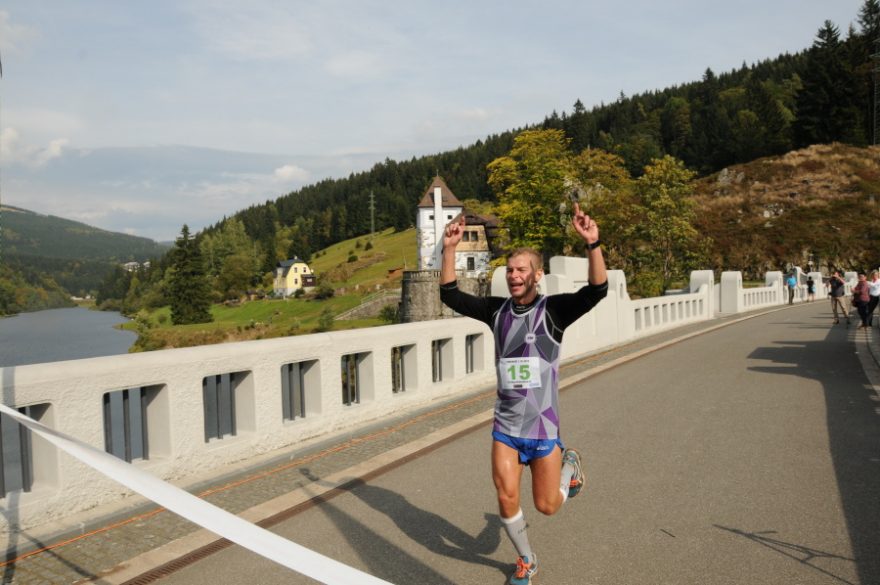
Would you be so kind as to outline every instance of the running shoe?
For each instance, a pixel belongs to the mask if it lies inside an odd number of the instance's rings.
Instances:
[[[531,560],[527,557],[519,557],[516,563],[516,567],[513,573],[508,580],[508,585],[529,585],[531,582],[531,577],[537,573],[538,568],[536,555],[533,554]]]
[[[582,469],[580,456],[577,450],[571,449],[566,449],[563,455],[563,465],[568,464],[572,466],[574,470],[570,483],[569,488],[568,498],[572,498],[578,494],[583,488],[585,481],[585,477]]]

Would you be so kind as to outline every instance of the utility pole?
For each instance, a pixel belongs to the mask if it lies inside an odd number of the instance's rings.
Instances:
[[[875,39],[873,42],[875,48],[871,56],[873,63],[873,70],[872,68],[874,86],[873,103],[873,131],[872,144],[877,145],[880,140],[880,39]]]
[[[371,189],[370,194],[370,202],[371,224],[371,228],[370,237],[372,238],[375,231],[375,201],[373,192]]]

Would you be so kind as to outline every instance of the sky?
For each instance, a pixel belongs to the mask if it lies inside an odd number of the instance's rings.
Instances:
[[[569,112],[579,98],[588,110],[619,97],[699,80],[708,67],[716,73],[810,47],[825,19],[834,22],[844,38],[850,25],[855,26],[863,0],[674,0],[670,2],[575,0],[448,0],[359,0],[193,0],[134,2],[111,0],[5,0],[0,6],[0,203],[80,221],[104,229],[166,241],[174,240],[185,223],[195,232],[241,209],[275,199],[309,184],[366,170],[387,158],[401,160],[458,148],[499,132],[541,122],[550,112]]]

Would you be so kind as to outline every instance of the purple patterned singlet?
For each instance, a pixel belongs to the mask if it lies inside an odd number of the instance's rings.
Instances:
[[[560,346],[547,330],[545,323],[546,297],[541,297],[531,309],[520,315],[514,314],[512,299],[507,299],[495,317],[494,330],[498,386],[495,414],[494,430],[514,437],[534,439],[556,439],[559,434],[558,401],[558,375]]]

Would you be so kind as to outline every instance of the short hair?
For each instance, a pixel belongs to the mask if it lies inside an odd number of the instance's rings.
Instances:
[[[521,247],[515,249],[508,254],[508,261],[513,258],[519,256],[526,255],[530,257],[530,262],[531,266],[534,271],[543,270],[543,258],[541,254],[532,248],[528,247]]]

